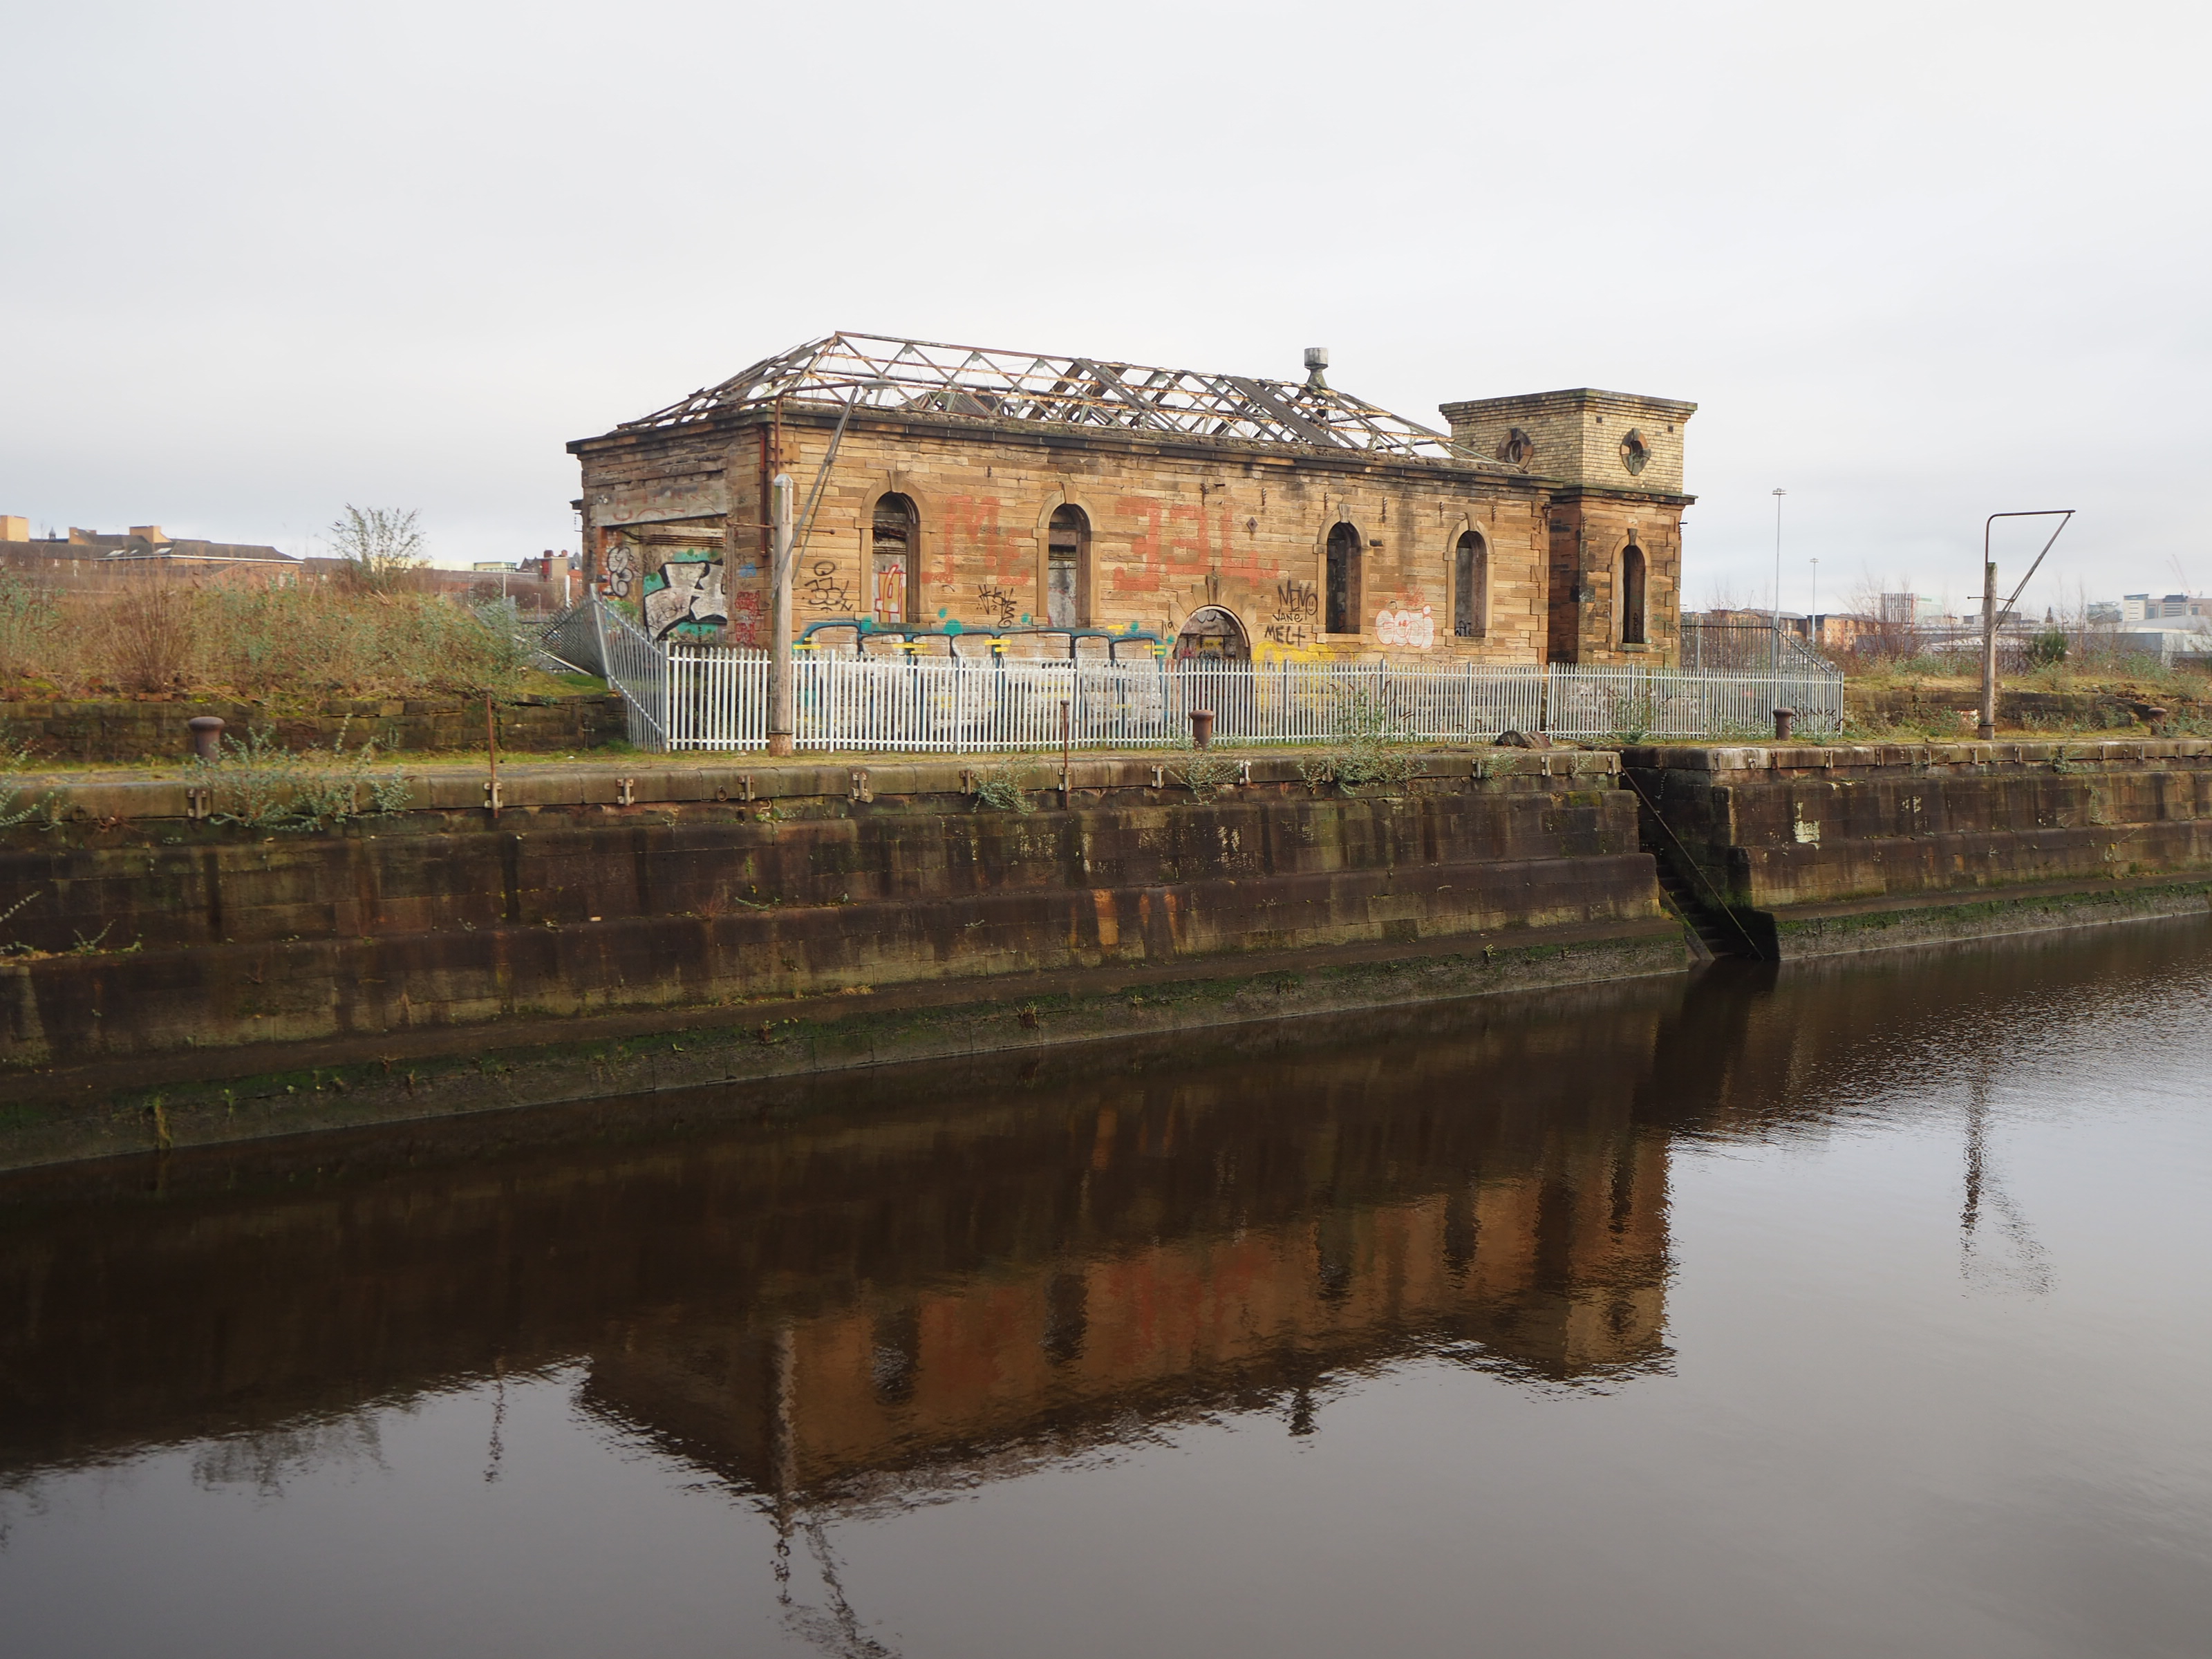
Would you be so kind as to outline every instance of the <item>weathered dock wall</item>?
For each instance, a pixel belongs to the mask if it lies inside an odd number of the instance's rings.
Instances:
[[[1678,968],[1684,959],[1611,753],[1500,753],[1434,757],[1395,798],[1347,797],[1278,758],[1192,789],[1172,763],[1076,762],[1067,788],[1036,791],[1028,811],[990,806],[974,769],[782,767],[624,775],[568,767],[505,780],[497,821],[484,811],[480,778],[418,782],[412,810],[355,820],[344,834],[271,836],[196,818],[185,786],[151,782],[80,788],[64,804],[60,830],[14,830],[0,858],[6,957],[0,957],[0,1060],[25,1079],[101,1065],[137,1085],[334,1043],[384,1057],[509,1041],[527,1026],[544,1042],[690,1021],[805,1019],[817,1026],[848,999],[856,1016],[898,992],[988,1001],[1056,973],[1079,975],[1037,993],[1113,1001],[1153,975],[1339,974],[1333,995],[1309,979],[1291,1000],[1183,999],[1194,1022],[1467,994],[1497,980],[1499,951],[1616,944],[1629,955],[1580,977]],[[974,1021],[931,1038],[817,1043],[823,1066],[992,1044]],[[1107,1034],[1097,1007],[1068,1030]],[[1546,966],[1534,983],[1577,975]]]
[[[1899,745],[1635,748],[1624,752],[1626,777],[1665,821],[1662,850],[1704,892],[1728,903],[1781,959],[2205,910],[2212,887],[2212,741],[2173,739],[2116,742],[1998,742]]]

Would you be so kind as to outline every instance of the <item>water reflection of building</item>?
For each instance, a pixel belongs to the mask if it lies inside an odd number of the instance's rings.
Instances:
[[[1132,1413],[1147,1419],[1270,1401],[1293,1404],[1334,1370],[1373,1366],[1425,1350],[1557,1382],[1635,1372],[1664,1359],[1665,1139],[1632,1127],[1620,1107],[1533,1136],[1516,1158],[1502,1145],[1449,1146],[1428,1166],[1395,1158],[1418,1142],[1408,1124],[1311,1122],[1310,1152],[1331,1160],[1303,1205],[1270,1217],[1146,1237],[1142,1227],[1167,1207],[1139,1172],[1119,1226],[1089,1251],[1000,1264],[945,1281],[873,1280],[834,1304],[793,1310],[759,1303],[720,1318],[671,1308],[593,1354],[591,1403],[751,1487],[822,1492],[949,1458],[962,1466],[1025,1440],[1055,1445],[1119,1433]],[[1094,1137],[1093,1170],[1103,1176],[1155,1138],[1168,1158],[1182,1104],[1171,1099],[1133,1122],[1110,1104],[1063,1119],[1070,1140]],[[1350,1139],[1368,1139],[1382,1156],[1360,1169],[1349,1202],[1333,1190]],[[1200,1168],[1224,1170],[1223,1146],[1212,1146]],[[1402,1191],[1380,1196],[1395,1173]]]
[[[769,1121],[605,1136],[634,1108],[603,1108],[577,1145],[462,1156],[489,1128],[454,1126],[399,1152],[374,1139],[330,1154],[274,1149],[171,1164],[164,1191],[51,1206],[0,1198],[0,1471],[121,1455],[149,1443],[263,1430],[489,1372],[582,1360],[596,1407],[751,1486],[824,1488],[1199,1410],[1304,1399],[1332,1373],[1435,1351],[1550,1384],[1637,1371],[1664,1358],[1665,1136],[1634,1121],[1656,1038],[1680,986],[1624,987],[1539,1018],[1525,1005],[1370,1017],[1357,1046],[1298,1046],[1246,1033],[1212,1056],[1177,1044],[1107,1074],[1080,1054],[1009,1067],[1004,1087],[950,1073],[817,1091]]]

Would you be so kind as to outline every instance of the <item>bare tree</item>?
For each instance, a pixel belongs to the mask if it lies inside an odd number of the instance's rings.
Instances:
[[[1909,658],[1918,654],[1924,645],[1916,614],[1916,602],[1902,580],[1884,581],[1869,569],[1863,572],[1848,600],[1855,613],[1870,619],[1854,641],[1853,649],[1863,656],[1887,658]]]
[[[329,536],[339,557],[344,561],[347,575],[361,586],[372,592],[388,592],[404,586],[409,574],[428,563],[417,509],[358,508],[348,503],[340,519],[330,527]]]

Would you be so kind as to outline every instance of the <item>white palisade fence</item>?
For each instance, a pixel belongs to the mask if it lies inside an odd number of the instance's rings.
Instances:
[[[915,753],[1044,750],[1060,745],[1063,705],[1075,748],[1187,747],[1192,710],[1212,710],[1214,741],[1235,744],[1326,744],[1354,723],[1416,740],[1478,741],[1512,730],[1588,739],[1771,736],[1773,709],[1792,708],[1806,732],[1833,731],[1843,723],[1843,681],[1840,673],[1723,674],[1572,665],[1516,667],[1381,664],[1244,664],[883,656],[801,650],[793,661],[795,744],[802,750]],[[603,659],[628,710],[630,741],[649,750],[759,750],[767,747],[768,656],[763,650],[676,642],[658,645],[620,611],[594,604]]]

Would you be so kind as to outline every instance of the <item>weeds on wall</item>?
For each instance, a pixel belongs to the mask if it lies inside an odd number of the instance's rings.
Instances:
[[[33,799],[19,778],[30,764],[32,752],[27,744],[0,744],[0,830],[15,828],[44,817],[43,828],[54,828],[56,796],[52,789]]]
[[[1381,701],[1365,689],[1355,686],[1333,686],[1330,690],[1329,726],[1332,744],[1323,754],[1300,762],[1300,775],[1310,788],[1318,791],[1331,785],[1346,796],[1373,791],[1393,793],[1410,781],[1419,769],[1419,757],[1412,751],[1413,735]]]
[[[210,790],[210,821],[259,830],[306,832],[366,817],[397,813],[408,808],[412,787],[402,773],[374,771],[376,747],[368,741],[349,753],[343,726],[330,749],[295,751],[258,728],[242,740],[225,735],[222,752],[213,761],[195,757],[186,769],[189,786]]]
[[[1209,750],[1194,752],[1190,761],[1176,774],[1176,780],[1190,791],[1194,799],[1203,804],[1213,801],[1239,775],[1239,762]]]
[[[1011,757],[976,773],[975,788],[979,811],[986,807],[996,811],[1027,813],[1035,809],[1027,790],[1033,786],[1034,765],[1024,757]]]

